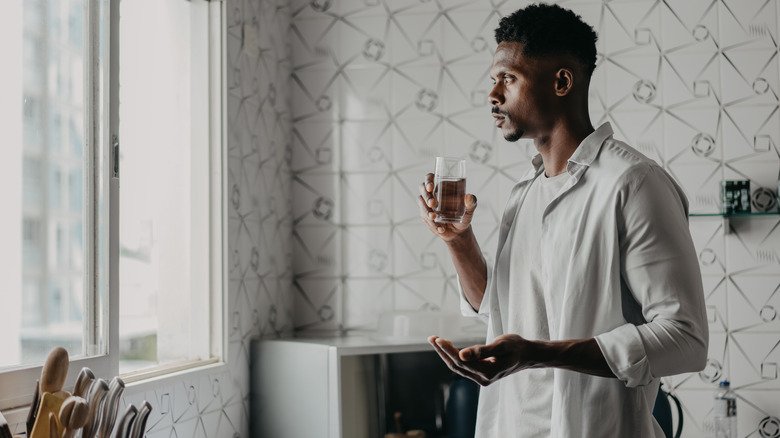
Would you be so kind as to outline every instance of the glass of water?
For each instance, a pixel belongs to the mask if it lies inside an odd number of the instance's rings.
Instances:
[[[433,194],[437,204],[435,209],[436,217],[435,222],[440,223],[457,223],[461,221],[465,212],[466,179],[465,168],[465,160],[456,158],[444,157],[436,157],[435,165],[434,184],[434,192]]]

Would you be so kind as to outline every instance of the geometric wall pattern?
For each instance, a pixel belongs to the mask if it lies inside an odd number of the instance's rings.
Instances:
[[[375,329],[379,312],[396,309],[420,309],[458,313],[454,273],[444,246],[419,222],[415,198],[422,176],[433,167],[432,156],[444,154],[467,157],[468,190],[480,198],[474,228],[488,261],[493,259],[499,218],[509,191],[536,151],[526,142],[506,143],[493,127],[486,99],[490,84],[487,74],[495,44],[492,36],[499,18],[528,3],[523,1],[290,0],[291,83],[293,260],[295,305],[294,322],[296,330]],[[578,13],[599,32],[598,63],[591,87],[590,108],[594,125],[610,120],[616,135],[664,166],[686,190],[693,213],[717,211],[721,179],[750,179],[753,190],[762,187],[776,192],[780,165],[780,33],[778,27],[780,6],[773,0],[580,0],[557,2]],[[780,436],[780,215],[732,220],[727,234],[720,218],[692,217],[689,224],[700,257],[711,335],[708,367],[702,372],[665,379],[667,384],[685,405],[685,436],[703,436],[702,421],[712,405],[711,397],[718,379],[730,378],[738,396],[740,436]]]

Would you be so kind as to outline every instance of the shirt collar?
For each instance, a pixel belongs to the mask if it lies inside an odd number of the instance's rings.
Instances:
[[[576,149],[573,154],[568,160],[567,170],[571,175],[579,168],[583,166],[589,166],[595,159],[602,145],[607,138],[613,135],[613,131],[609,122],[605,122],[583,140]],[[529,176],[535,176],[543,167],[543,160],[541,154],[537,154],[532,158],[533,171],[529,172]]]

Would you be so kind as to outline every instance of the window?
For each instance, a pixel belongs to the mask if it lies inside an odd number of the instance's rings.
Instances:
[[[210,240],[209,129],[209,38],[202,25],[208,25],[208,6],[206,2],[135,0],[120,3],[120,53],[119,126],[121,183],[120,190],[120,371],[129,372],[160,364],[210,358],[209,291]]]
[[[0,152],[0,181],[4,194],[3,213],[0,217],[0,275],[4,280],[0,332],[0,409],[28,403],[44,357],[53,346],[66,346],[73,362],[70,372],[87,365],[104,377],[131,371],[130,380],[141,377],[150,367],[183,366],[218,360],[222,353],[223,230],[222,87],[222,3],[201,0],[137,0],[119,3],[108,0],[19,0],[8,3],[0,17],[0,54],[9,61],[0,73],[0,114],[4,119]]]

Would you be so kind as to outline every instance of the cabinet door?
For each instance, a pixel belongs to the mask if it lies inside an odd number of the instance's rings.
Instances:
[[[253,391],[254,395],[253,412],[253,432],[256,436],[281,438],[290,437],[327,437],[332,426],[329,421],[329,365],[327,346],[280,341],[264,341],[257,344],[253,354]]]

